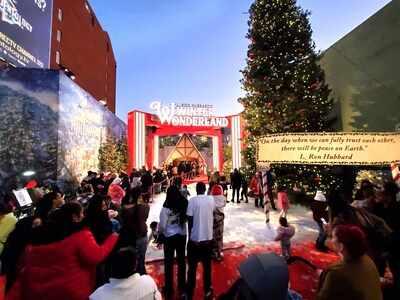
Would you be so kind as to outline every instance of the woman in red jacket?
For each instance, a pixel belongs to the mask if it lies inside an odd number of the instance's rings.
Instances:
[[[90,230],[81,222],[83,218],[83,209],[80,203],[72,200],[48,217],[54,221],[44,226],[40,226],[33,230],[31,243],[26,249],[21,261],[22,271],[16,282],[5,297],[6,300],[11,299],[71,299],[87,299],[94,289],[96,266],[106,258],[111,252],[118,239],[117,235],[113,234],[106,239],[101,247],[97,244]]]

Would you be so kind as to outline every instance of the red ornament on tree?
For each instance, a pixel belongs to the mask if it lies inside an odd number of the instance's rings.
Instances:
[[[254,53],[249,53],[248,55],[249,59],[253,59],[254,57]]]
[[[306,109],[304,108],[300,109],[301,114],[302,113],[305,113]]]
[[[273,102],[268,102],[268,104],[267,102],[268,106],[273,106]]]
[[[319,85],[315,83],[311,85],[310,88],[317,88],[318,86]]]
[[[254,40],[254,36],[252,34],[249,38],[252,43]]]
[[[322,179],[317,177],[313,179],[313,181],[318,182]]]
[[[300,53],[304,50],[301,48],[296,48],[295,51],[296,53]]]
[[[276,119],[275,115],[274,117],[273,115],[271,118],[271,121],[275,121]]]
[[[301,123],[298,122],[296,123],[295,124],[296,127],[301,127]]]
[[[263,78],[265,81],[268,80],[268,76],[264,76],[264,78]]]

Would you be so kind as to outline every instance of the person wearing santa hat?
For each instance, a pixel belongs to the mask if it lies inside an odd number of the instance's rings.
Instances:
[[[222,246],[223,248],[224,218],[225,220],[224,207],[226,206],[227,200],[223,193],[223,187],[217,184],[212,187],[211,194],[214,200],[213,221],[213,251],[212,258],[216,261],[221,261],[223,257]]]
[[[326,202],[326,198],[325,197],[322,193],[322,191],[317,191],[317,192],[311,204],[310,208],[312,211],[313,215],[313,219],[317,224],[319,229],[319,233],[318,237],[316,241],[316,249],[322,252],[328,252],[330,249],[326,246],[325,245],[325,240],[327,239],[327,235],[323,226],[327,221],[328,217]]]

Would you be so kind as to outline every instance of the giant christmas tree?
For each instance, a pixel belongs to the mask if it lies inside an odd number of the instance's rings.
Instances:
[[[313,132],[330,131],[333,120],[326,119],[333,105],[333,99],[328,98],[330,91],[324,80],[324,73],[317,61],[318,55],[315,50],[315,46],[311,38],[312,33],[308,19],[309,12],[303,10],[297,6],[295,0],[256,0],[249,10],[250,16],[248,33],[246,37],[250,40],[246,68],[242,71],[243,75],[241,82],[247,94],[238,100],[244,107],[243,116],[246,122],[245,130],[246,136],[245,141],[246,147],[243,152],[245,160],[244,173],[254,173],[255,165],[256,138],[266,134],[290,132]],[[316,188],[329,189],[335,180],[329,176],[329,168],[325,166],[272,165],[277,177],[278,184],[290,187],[301,186],[311,194]]]

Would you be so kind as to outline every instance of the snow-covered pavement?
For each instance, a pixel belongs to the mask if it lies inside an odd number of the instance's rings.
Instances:
[[[266,227],[264,209],[254,207],[254,198],[249,198],[249,203],[240,202],[240,204],[230,202],[226,204],[225,211],[224,236],[224,245],[244,244],[248,250],[254,247],[271,244],[275,244],[274,238],[276,234],[276,228],[279,224],[279,211],[270,210],[270,229]],[[312,218],[312,214],[310,210],[298,205],[291,204],[291,208],[289,209],[287,219],[296,229],[296,233],[292,240],[292,244],[314,241],[318,235],[318,229],[317,225]],[[149,224],[153,221],[158,221],[160,212],[165,199],[165,193],[155,195],[153,203],[150,204],[150,213],[147,223]],[[146,255],[146,260],[150,260],[163,258],[163,251],[157,248],[154,244],[150,243]],[[196,195],[195,184],[192,184],[187,187],[192,196]],[[228,200],[231,200],[231,191],[229,188],[228,193]]]

